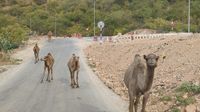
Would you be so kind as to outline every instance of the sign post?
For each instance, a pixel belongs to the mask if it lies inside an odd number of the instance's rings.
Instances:
[[[172,19],[171,24],[171,29],[173,32],[175,25],[175,23]]]
[[[103,21],[99,21],[98,24],[99,29],[100,27],[100,43],[104,43],[103,42],[102,32],[105,25]]]

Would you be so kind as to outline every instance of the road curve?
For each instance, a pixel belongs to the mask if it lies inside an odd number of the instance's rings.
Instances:
[[[80,46],[78,46],[82,41],[75,39],[55,39],[50,42],[45,42],[43,47],[41,49],[40,56],[45,56],[48,52],[52,53],[55,59],[54,70],[54,79],[52,83],[45,82],[41,84],[40,82],[43,70],[43,62],[41,62],[34,64],[33,56],[29,57],[31,58],[19,65],[15,68],[3,73],[4,77],[5,75],[11,76],[5,80],[3,84],[0,85],[0,112],[125,112],[126,107],[124,101],[122,100],[110,90],[105,87],[102,83],[93,73],[86,64],[86,60],[83,54]],[[80,88],[76,89],[72,89],[70,86],[70,81],[69,72],[67,66],[67,62],[73,52],[80,56],[81,66],[79,77]],[[32,55],[32,50],[28,53]]]

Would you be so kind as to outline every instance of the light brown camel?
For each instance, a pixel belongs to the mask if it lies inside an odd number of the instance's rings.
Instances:
[[[154,71],[157,66],[157,62],[159,58],[159,56],[155,56],[157,55],[150,53],[152,54],[146,55],[148,56],[144,55],[144,60],[145,58],[146,64],[139,54],[136,54],[133,62],[129,67],[125,73],[124,80],[124,82],[127,88],[128,88],[129,98],[129,112],[133,112],[133,106],[134,104],[135,112],[137,112],[139,100],[140,100],[141,95],[143,95],[142,110],[142,112],[145,112],[145,108],[150,94],[150,90],[152,86],[154,75]]]
[[[48,35],[48,41],[50,41],[52,37],[53,34],[50,30],[47,35]]]
[[[43,61],[44,61],[44,70],[42,78],[41,83],[43,83],[43,81],[45,74],[46,68],[48,72],[48,73],[46,81],[47,81],[51,82],[49,81],[53,80],[53,71],[54,59],[51,53],[48,53],[47,56],[46,56],[42,59],[40,60]],[[50,73],[51,75],[51,80],[50,77]]]
[[[68,67],[70,72],[71,84],[71,85],[73,89],[76,85],[76,88],[79,88],[78,78],[80,66],[79,59],[79,57],[74,54],[72,54],[72,56],[68,62]],[[76,74],[76,78],[75,80],[75,76]]]
[[[35,63],[37,63],[39,60],[39,53],[40,49],[37,44],[37,42],[33,48],[34,55],[35,59]]]

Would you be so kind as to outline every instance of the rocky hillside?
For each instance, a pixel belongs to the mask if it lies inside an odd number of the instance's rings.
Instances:
[[[136,53],[142,55],[150,53],[154,53],[160,56],[159,62],[155,72],[154,83],[152,89],[152,93],[147,107],[150,112],[178,112],[181,110],[185,109],[189,112],[194,112],[190,110],[193,108],[200,108],[200,53],[200,35],[195,35],[188,37],[177,37],[156,39],[146,40],[135,40],[130,42],[116,43],[105,43],[102,45],[95,43],[85,49],[85,54],[87,55],[89,64],[93,70],[106,85],[124,99],[128,101],[128,96],[126,87],[124,86],[123,79],[125,71],[132,62]]]

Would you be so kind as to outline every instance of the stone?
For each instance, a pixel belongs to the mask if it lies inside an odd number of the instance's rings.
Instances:
[[[200,112],[200,106],[198,107],[197,105],[196,112]]]
[[[188,94],[187,93],[183,95],[183,98],[186,99],[188,98]]]
[[[196,106],[194,105],[189,105],[185,107],[184,112],[196,112]]]
[[[90,58],[87,60],[92,61],[92,59]]]
[[[96,62],[95,65],[98,66],[100,65],[100,62]]]

